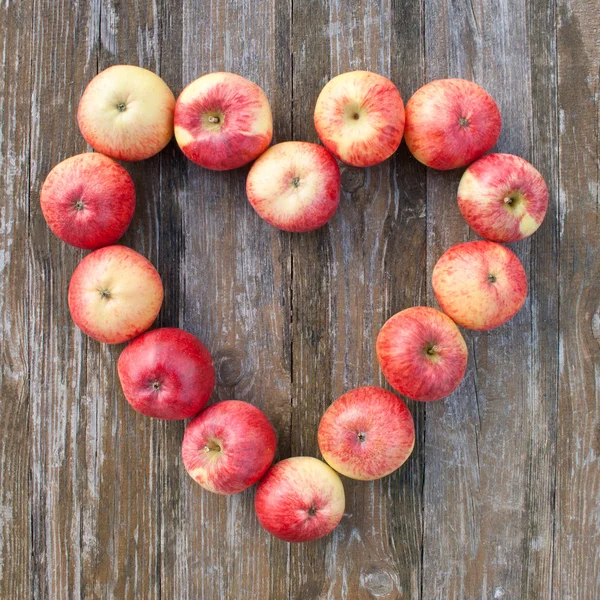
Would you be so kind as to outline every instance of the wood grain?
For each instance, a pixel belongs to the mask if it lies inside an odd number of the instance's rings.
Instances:
[[[544,598],[549,596],[553,524],[552,510],[554,427],[556,404],[556,355],[541,355],[539,344],[544,342],[556,346],[557,304],[551,295],[556,288],[556,257],[549,248],[556,247],[552,201],[549,217],[537,237],[512,245],[528,272],[530,292],[524,308],[509,324],[486,333],[464,332],[471,356],[464,382],[450,399],[427,406],[425,494],[424,571],[432,576],[424,580],[423,597],[466,599],[493,598]],[[503,118],[503,128],[496,150],[516,154],[533,162],[546,175],[551,186],[555,152],[551,147],[534,153],[534,148],[553,141],[554,122],[540,117],[540,103],[550,111],[554,92],[552,64],[547,57],[551,50],[552,21],[536,17],[537,56],[531,57],[526,6],[512,2],[451,4],[434,0],[425,4],[426,78],[459,77],[475,80],[495,97]],[[457,210],[456,189],[462,171],[443,173],[427,171],[428,265],[430,271],[441,254],[452,244],[475,238]],[[532,72],[546,78],[542,88],[537,80],[535,116],[533,110]],[[430,290],[429,301],[436,301]]]
[[[600,286],[598,276],[600,272],[600,189],[599,173],[600,157],[600,93],[598,32],[600,28],[600,7],[580,1],[558,2],[557,17],[559,147],[560,159],[558,196],[559,202],[559,386],[558,435],[556,461],[556,512],[553,590],[555,598],[592,600],[600,597],[600,458]]]
[[[0,296],[2,355],[0,417],[0,598],[53,600],[89,598],[195,600],[515,599],[594,600],[600,597],[600,462],[600,345],[599,52],[600,8],[591,0],[460,2],[217,0],[77,0],[0,2],[1,59],[5,74],[0,83]],[[371,69],[392,78],[406,100],[424,81],[447,76],[467,77],[485,86],[497,100],[505,122],[497,150],[519,154],[533,163],[547,179],[552,199],[545,223],[531,239],[512,245],[528,272],[530,291],[526,306],[512,322],[489,333],[465,333],[471,352],[466,381],[449,400],[428,405],[409,403],[417,425],[417,445],[409,462],[394,475],[373,484],[344,480],[348,506],[341,525],[329,538],[305,545],[282,544],[261,530],[253,511],[253,490],[228,499],[204,493],[185,473],[179,453],[185,423],[163,423],[134,414],[122,396],[115,367],[121,347],[102,346],[78,332],[70,318],[66,300],[69,277],[84,253],[60,243],[49,231],[39,209],[39,192],[45,176],[58,161],[87,149],[76,125],[76,108],[83,89],[98,71],[121,62],[141,65],[160,74],[176,94],[201,74],[221,69],[240,73],[264,87],[274,112],[275,142],[294,139],[318,142],[311,115],[319,90],[333,75],[352,69]],[[158,268],[165,284],[165,303],[157,324],[182,327],[198,335],[214,353],[219,379],[213,399],[239,398],[260,406],[273,421],[279,436],[278,458],[302,454],[317,456],[316,429],[323,410],[341,393],[363,384],[384,385],[373,348],[379,328],[388,317],[409,305],[436,304],[429,282],[432,266],[448,246],[474,237],[456,209],[456,188],[461,172],[441,173],[425,169],[402,147],[388,162],[365,170],[342,167],[342,201],[332,223],[316,233],[297,235],[278,232],[259,219],[245,199],[245,169],[227,173],[208,172],[186,161],[174,142],[155,158],[128,166],[138,193],[137,215],[122,242],[145,254]]]
[[[342,197],[338,211],[327,227],[310,234],[292,237],[293,280],[293,384],[292,453],[317,455],[316,431],[322,413],[334,399],[355,386],[383,383],[375,356],[375,341],[379,328],[390,315],[407,306],[421,302],[425,288],[425,194],[422,182],[423,169],[408,163],[404,149],[391,160],[371,169],[342,168]],[[420,569],[422,458],[419,447],[408,465],[392,477],[370,484],[343,479],[346,491],[346,516],[331,537],[314,543],[292,548],[292,598],[382,598],[420,597]],[[394,79],[406,97],[420,85],[422,60],[421,13],[418,4],[400,16],[389,2],[356,2],[349,11],[342,2],[295,2],[293,14],[294,92],[294,138],[317,142],[312,116],[318,92],[331,77],[352,69],[374,70]],[[418,425],[422,430],[422,408],[413,407]]]
[[[25,291],[27,286],[29,233],[29,186],[30,182],[29,145],[31,130],[31,115],[29,99],[32,82],[30,54],[32,39],[32,8],[28,2],[13,7],[4,2],[0,6],[0,30],[3,40],[0,50],[0,63],[3,67],[3,76],[0,80],[0,304],[1,326],[0,336],[2,364],[0,371],[0,598],[28,598],[31,594],[31,515],[30,454],[28,423],[30,406],[29,373],[29,323],[30,299]]]

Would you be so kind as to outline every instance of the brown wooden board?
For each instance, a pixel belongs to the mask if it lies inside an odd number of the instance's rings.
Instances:
[[[597,600],[600,596],[600,279],[599,120],[600,9],[594,0],[467,2],[378,0],[211,0],[10,0],[0,3],[2,78],[0,82],[0,300],[2,355],[0,410],[0,596],[1,600],[94,598],[188,600],[524,599]],[[338,530],[323,540],[302,545],[284,544],[261,530],[253,511],[254,490],[229,498],[207,494],[190,479],[181,464],[180,447],[185,424],[148,419],[132,411],[121,393],[115,364],[122,347],[101,345],[76,330],[67,311],[67,289],[71,274],[85,253],[60,243],[48,230],[39,207],[39,190],[48,171],[64,158],[88,150],[76,124],[76,108],[85,86],[98,71],[117,63],[139,64],[160,74],[176,95],[195,78],[216,69],[237,72],[264,87],[274,114],[274,142],[296,139],[317,142],[312,116],[318,92],[331,77],[354,68],[384,73],[397,84],[405,100],[426,81],[441,77],[464,77],[482,84],[498,100],[504,123],[497,150],[522,155],[541,171],[550,187],[550,208],[544,224],[531,239],[511,245],[523,262],[531,285],[527,302],[515,320],[490,333],[464,333],[471,353],[465,382],[448,400],[426,405],[408,401],[418,431],[414,454],[401,470],[374,484],[344,480],[348,506]],[[165,284],[165,302],[157,324],[182,327],[201,337],[215,357],[218,380],[213,399],[248,399],[266,412],[279,434],[278,458],[318,454],[316,431],[322,412],[340,394],[360,384],[386,385],[375,359],[375,339],[384,320],[405,307],[436,303],[429,282],[434,262],[451,244],[475,238],[456,208],[456,188],[462,171],[442,173],[424,169],[403,145],[389,161],[366,170],[343,166],[340,209],[326,228],[309,234],[280,233],[259,219],[244,197],[247,168],[225,173],[209,172],[188,162],[173,142],[154,159],[127,165],[139,196],[134,222],[123,240],[155,263]]]

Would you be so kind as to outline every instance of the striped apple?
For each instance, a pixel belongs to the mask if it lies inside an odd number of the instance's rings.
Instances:
[[[387,159],[397,150],[403,136],[405,117],[404,105],[400,93],[394,83],[384,76],[369,71],[352,71],[337,76],[330,80],[322,90],[317,100],[314,113],[314,121],[317,132],[325,147],[344,163],[358,167],[365,167],[377,164]]]
[[[273,129],[271,109],[264,91],[256,84],[236,74],[223,72],[217,72],[203,76],[189,84],[180,94],[175,107],[174,130],[177,143],[188,159],[205,168],[215,170],[228,170],[238,168],[254,160],[267,149],[272,139]]]
[[[495,242],[514,242],[532,235],[540,226],[545,216],[548,205],[548,190],[544,178],[529,162],[517,156],[508,154],[491,154],[481,158],[469,166],[461,178],[458,190],[458,206],[463,216],[471,228],[482,237]]]

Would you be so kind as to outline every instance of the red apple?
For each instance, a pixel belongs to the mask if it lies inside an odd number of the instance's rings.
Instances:
[[[494,100],[489,93],[473,82],[461,79],[442,79],[430,82],[415,92],[406,105],[406,120],[404,136],[408,147],[415,158],[427,166],[442,170],[455,169],[469,164],[490,150],[498,140],[502,124],[500,112]]]
[[[315,126],[318,134],[325,147],[343,162],[358,167],[365,167],[377,164],[389,158],[397,149],[402,139],[405,117],[404,105],[399,91],[392,81],[381,75],[366,71],[353,71],[336,76],[328,82],[321,92],[317,100],[314,115]]]
[[[466,328],[476,330],[487,330],[500,326],[509,320],[520,310],[526,299],[528,287],[525,271],[517,256],[510,250],[501,244],[481,240],[454,245],[441,256],[434,268],[432,276],[433,290],[443,311],[458,324]]]
[[[163,298],[163,286],[159,275],[151,263],[140,254],[125,246],[114,245],[102,248],[89,254],[79,263],[71,278],[68,294],[68,302],[71,315],[76,325],[85,333],[100,342],[114,344],[129,341],[149,328],[157,317]]]
[[[46,178],[41,191],[40,202],[43,215],[52,232],[63,241],[78,248],[93,249],[112,244],[122,237],[132,220],[136,202],[134,183],[126,170],[113,160],[99,153],[84,153],[67,159],[55,166]]]
[[[422,401],[432,401],[441,399],[451,394],[459,385],[465,374],[468,356],[467,346],[458,328],[450,318],[436,309],[421,306],[406,309],[396,314],[387,321],[379,332],[376,345],[377,356],[382,372],[393,388],[403,395],[412,399]]]
[[[318,430],[318,444],[325,461],[338,472],[350,478],[362,480],[373,480],[386,476],[399,468],[411,454],[415,443],[415,431],[413,418],[409,410],[402,400],[390,392],[380,388],[367,386],[354,389],[341,396],[331,404],[322,417]]]
[[[320,228],[329,221],[338,207],[340,195],[340,171],[335,159],[324,147],[306,142],[292,141],[278,144],[268,149],[252,166],[247,177],[246,190],[249,201],[260,217],[275,227],[286,231],[304,232]]]
[[[327,465],[321,461],[310,457],[294,457],[281,461],[273,466],[258,485],[255,500],[256,514],[262,526],[274,536],[288,542],[303,542],[317,539],[329,534],[339,523],[344,513],[345,505],[344,488],[338,475]]]
[[[161,328],[144,333],[138,337],[125,348],[118,359],[118,373],[125,397],[134,410],[151,417],[172,420],[189,418],[199,413],[208,401],[215,385],[215,371],[212,358],[208,350],[194,335],[177,328]]]
[[[180,94],[175,109],[175,136],[178,144],[188,159],[203,167],[214,170],[228,170],[240,167],[252,161],[265,151],[271,142],[273,130],[271,110],[268,100],[263,90],[256,84],[238,75],[231,73],[218,72],[203,76],[188,85]]]
[[[184,465],[190,476],[200,485],[209,491],[220,494],[234,494],[244,490],[260,480],[272,463],[276,449],[276,434],[269,420],[261,410],[249,403],[236,400],[228,400],[211,405],[191,421],[185,431],[182,447],[182,454]]]
[[[117,65],[103,71],[93,78],[87,87],[80,101],[77,116],[80,129],[84,138],[95,150],[118,160],[129,161],[138,161],[155,155],[167,145],[173,134],[173,113],[175,106],[175,99],[170,89],[159,76],[146,69],[129,65]]]
[[[469,166],[462,176],[458,190],[458,206],[463,216],[471,228],[482,237],[498,242],[514,242],[532,235],[543,221],[548,205],[548,190],[542,175],[526,160],[510,154],[491,154],[481,158]]]

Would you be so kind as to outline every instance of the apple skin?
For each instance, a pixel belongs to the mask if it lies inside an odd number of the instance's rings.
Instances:
[[[317,100],[314,115],[315,128],[325,147],[343,162],[356,167],[365,167],[375,165],[389,158],[399,147],[404,130],[405,116],[404,106],[400,93],[394,83],[384,76],[366,71],[352,71],[337,76],[330,80],[322,90]]]
[[[406,309],[392,316],[383,326],[379,333],[376,344],[377,357],[384,376],[394,389],[404,396],[419,401],[435,401],[450,395],[462,381],[467,367],[468,353],[465,341],[457,326],[448,316],[433,308],[420,306]]]
[[[122,237],[129,226],[134,214],[136,199],[134,183],[126,170],[112,159],[99,153],[84,153],[69,158],[56,165],[48,175],[43,185],[40,196],[40,203],[43,215],[50,229],[59,239],[73,246],[89,250],[113,244]]]
[[[261,410],[247,402],[235,400],[227,400],[209,406],[191,421],[185,431],[182,447],[182,454],[184,465],[190,476],[200,485],[208,491],[219,494],[232,494],[241,492],[260,480],[269,468],[274,458],[277,441],[275,432],[267,417]]]
[[[482,237],[495,242],[514,242],[532,235],[540,226],[545,216],[548,205],[548,189],[543,177],[529,162],[515,155],[498,153],[484,156],[469,166],[461,178],[458,190],[458,206],[463,216],[471,228]]]
[[[102,343],[115,344],[126,342],[136,337],[150,327],[156,318],[161,307],[164,293],[160,276],[152,264],[140,254],[126,246],[114,245],[96,250],[85,257],[76,268],[71,279],[68,292],[68,305],[74,322],[84,333]]]
[[[306,142],[290,141],[274,145],[258,158],[251,168],[247,177],[246,188],[248,200],[260,217],[278,229],[293,232],[306,232],[322,227],[332,218],[339,204],[340,196],[340,172],[337,162],[330,152],[321,146]]]
[[[448,170],[458,168],[469,164],[490,150],[496,143],[500,134],[502,123],[500,112],[495,101],[487,91],[473,82],[461,79],[442,79],[430,82],[415,92],[406,104],[406,121],[404,135],[409,150],[417,160],[429,167],[440,170]]]
[[[458,324],[471,330],[487,330],[500,326],[509,320],[520,310],[527,296],[528,287],[526,274],[522,265],[517,256],[510,250],[504,246],[494,242],[479,240],[454,245],[441,256],[434,268],[432,276],[433,290],[443,311]]]
[[[208,401],[215,385],[215,372],[213,360],[210,353],[200,340],[190,333],[177,328],[160,328],[145,333],[133,340],[123,351],[118,360],[118,374],[125,397],[134,410],[146,416],[168,420],[186,419],[198,414]]]
[[[324,459],[333,469],[350,478],[361,480],[375,480],[390,474],[401,466],[411,454],[415,443],[415,430],[413,418],[405,403],[394,394],[381,388],[370,386],[355,388],[341,396],[332,403],[324,413],[318,429],[318,439],[319,447]]]
[[[345,505],[345,498],[343,485],[337,473],[322,461],[311,457],[292,457],[275,464],[267,473],[258,485],[255,498],[255,510],[260,523],[271,535],[288,542],[306,542],[326,536],[338,525],[344,513]]]
[[[188,159],[205,168],[218,171],[238,168],[252,161],[265,151],[271,142],[273,133],[272,115],[268,100],[263,90],[256,84],[236,74],[223,72],[218,72],[203,76],[188,85],[181,93],[176,103],[174,125],[175,136],[179,146]]]
[[[175,106],[174,95],[164,81],[156,74],[148,70],[132,65],[116,65],[101,72],[89,83],[79,103],[77,117],[80,130],[87,143],[97,151],[115,159],[125,161],[139,161],[155,155],[165,147],[173,136],[173,114]]]

